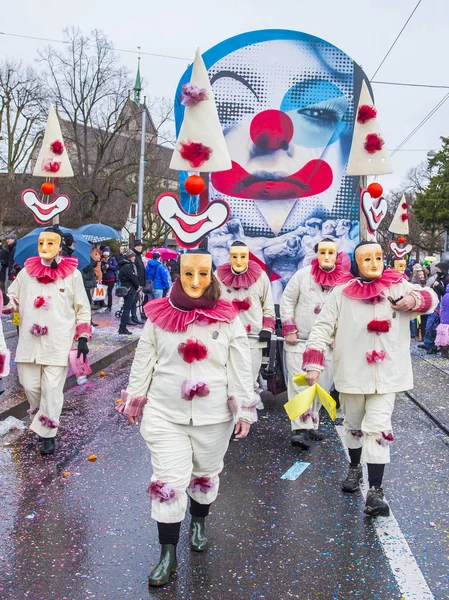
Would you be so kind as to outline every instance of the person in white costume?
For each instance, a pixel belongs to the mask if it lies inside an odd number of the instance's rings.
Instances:
[[[353,267],[354,280],[333,290],[311,331],[303,359],[303,368],[307,373],[307,381],[310,386],[319,381],[325,366],[325,357],[329,347],[333,344],[334,376],[335,387],[340,393],[340,400],[344,414],[344,439],[350,455],[349,474],[342,484],[342,491],[351,493],[357,491],[362,477],[361,460],[366,461],[368,467],[369,489],[366,500],[365,513],[371,516],[389,516],[389,507],[384,498],[382,483],[385,464],[390,462],[390,446],[394,439],[391,421],[396,393],[413,388],[413,379],[410,352],[410,334],[409,323],[416,313],[429,314],[439,302],[433,290],[408,283],[396,270],[384,270],[382,249],[378,243],[365,241],[356,246]]]
[[[263,410],[263,405],[258,394],[260,388],[258,380],[262,361],[262,351],[270,340],[275,328],[275,312],[269,278],[256,261],[249,259],[249,249],[244,242],[235,241],[230,248],[230,262],[218,267],[216,273],[220,282],[222,297],[231,301],[238,311],[240,319],[247,333],[257,335],[258,339],[249,337],[251,353],[252,369],[254,388],[254,392],[258,400],[258,408]]]
[[[154,300],[145,305],[147,320],[134,359],[127,389],[122,394],[122,403],[118,411],[124,413],[132,424],[142,418],[141,433],[150,451],[153,470],[148,492],[152,500],[152,517],[157,521],[161,548],[160,560],[149,576],[149,586],[163,586],[177,568],[176,551],[181,523],[185,516],[188,495],[190,499],[190,548],[199,552],[206,550],[205,521],[211,504],[217,497],[220,473],[233,429],[238,439],[246,437],[252,424],[257,420],[256,402],[253,397],[250,350],[247,336],[236,309],[229,301],[220,298],[220,286],[212,271],[212,257],[207,251],[196,250],[180,256],[180,279],[175,281],[169,297]]]
[[[302,373],[302,363],[307,341],[313,325],[321,311],[330,292],[337,285],[351,279],[349,257],[344,253],[338,254],[336,241],[326,238],[315,245],[315,257],[311,265],[298,270],[288,283],[281,298],[280,309],[282,332],[285,338],[285,357],[288,376],[288,400],[307,388],[298,386],[293,381],[294,373]],[[320,404],[317,397],[308,411],[291,422],[292,429],[291,444],[306,450],[311,447],[311,440],[323,440],[324,434],[318,429]],[[327,349],[320,385],[329,392],[333,382],[332,363],[332,349]]]
[[[38,256],[27,259],[25,265],[8,289],[8,295],[4,294],[4,313],[18,312],[20,316],[19,339],[15,358],[18,368],[19,379],[30,405],[29,414],[33,416],[30,427],[41,439],[40,454],[53,454],[55,447],[55,438],[63,405],[63,389],[68,369],[69,355],[74,340],[78,340],[78,357],[82,355],[85,361],[88,351],[87,341],[92,335],[90,307],[86,295],[81,274],[77,269],[78,259],[60,256],[62,246],[62,234],[58,227],[50,227],[40,234],[38,240]]]

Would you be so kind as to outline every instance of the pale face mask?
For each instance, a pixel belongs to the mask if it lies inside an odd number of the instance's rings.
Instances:
[[[319,265],[324,271],[330,271],[334,268],[337,257],[337,244],[329,241],[319,242],[317,253],[317,257]]]
[[[355,258],[358,268],[360,276],[368,280],[378,279],[382,274],[384,269],[382,247],[378,244],[368,244],[358,248],[355,253]]]
[[[406,266],[407,264],[405,260],[395,260],[394,263],[394,269],[400,273],[405,273]]]
[[[242,273],[247,269],[249,261],[249,248],[245,246],[232,246],[230,249],[230,261],[232,269],[235,273]]]
[[[38,240],[38,251],[40,258],[44,261],[49,263],[59,255],[61,243],[61,237],[56,233],[50,231],[46,232],[40,233]]]
[[[185,293],[192,298],[200,298],[211,283],[212,263],[212,259],[211,255],[203,254],[187,254],[181,255],[180,266],[180,278],[181,284]]]

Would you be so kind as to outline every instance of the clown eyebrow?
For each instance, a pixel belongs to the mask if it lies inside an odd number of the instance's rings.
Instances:
[[[253,88],[242,76],[238,74],[228,70],[224,70],[212,76],[211,81],[210,80],[211,85],[221,78],[226,78],[226,77],[234,79],[238,81],[244,85],[253,93],[257,100],[259,100],[259,96]]]

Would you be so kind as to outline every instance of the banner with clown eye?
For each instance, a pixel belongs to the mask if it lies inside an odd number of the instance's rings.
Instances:
[[[324,237],[336,239],[341,250],[351,253],[358,241],[359,179],[345,175],[352,140],[355,115],[363,80],[370,87],[366,76],[357,64],[342,51],[326,41],[304,33],[284,30],[263,30],[243,34],[226,40],[203,54],[232,165],[231,170],[210,174],[208,200],[223,199],[231,206],[231,218],[224,226],[209,234],[209,248],[217,266],[229,260],[229,248],[234,240],[242,240],[248,245],[255,259],[265,267],[273,283],[273,292],[277,303],[285,286],[297,269],[310,264],[313,257],[315,244]],[[190,81],[190,67],[181,78],[176,94],[175,113],[177,133],[183,120],[184,108],[180,101],[182,85]],[[204,199],[193,208],[191,198],[183,189],[183,182],[188,174],[180,173],[181,201],[185,210],[205,210]]]

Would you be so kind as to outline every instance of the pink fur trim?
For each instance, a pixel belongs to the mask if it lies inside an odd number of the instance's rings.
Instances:
[[[14,304],[16,303],[11,302],[4,308],[3,308],[2,312],[3,314],[8,315],[14,313],[16,309],[15,310]]]
[[[0,353],[0,377],[5,377],[9,375],[10,369],[10,351],[8,350],[7,349],[5,353]]]
[[[43,265],[40,256],[28,258],[25,262],[25,269],[30,276],[47,283],[54,281],[59,278],[63,279],[72,274],[76,269],[78,265],[78,261],[76,258],[68,257],[62,257],[56,269],[53,269],[49,266]]]
[[[325,355],[323,351],[311,348],[307,348],[304,353],[303,357],[303,361],[302,368],[304,371],[311,370],[315,370],[315,367],[319,367],[324,370],[325,362]]]
[[[33,324],[30,330],[31,335],[35,337],[39,337],[47,334],[48,332],[48,327],[44,326],[41,326],[37,324]]]
[[[263,271],[260,265],[254,261],[249,260],[247,269],[244,273],[237,274],[233,271],[230,263],[227,263],[218,267],[216,271],[216,274],[224,285],[232,288],[236,290],[242,289],[249,289],[259,278]]]
[[[215,484],[213,480],[209,477],[205,476],[198,477],[193,477],[188,487],[191,492],[198,492],[206,494],[215,488]]]
[[[363,433],[361,430],[350,430],[351,435],[357,438],[359,438],[363,437],[364,434]]]
[[[92,327],[90,323],[78,323],[76,326],[74,339],[77,340],[81,337],[87,337],[89,340],[92,339]]]
[[[241,405],[240,411],[245,414],[243,416],[251,418],[253,423],[258,421],[257,412],[257,407],[260,401],[260,395],[254,392],[252,400],[250,404],[245,406],[246,405]],[[229,405],[229,399],[228,402]]]
[[[301,415],[300,418],[301,422],[305,423],[310,419],[312,420],[314,424],[319,422],[319,418],[318,413],[314,412],[310,407],[306,412]]]
[[[432,306],[434,301],[434,297],[431,291],[423,289],[424,290],[412,290],[420,296],[420,302],[419,306],[415,308],[412,312],[417,312],[424,313],[430,310]]]
[[[262,328],[265,329],[269,329],[273,332],[275,330],[276,322],[274,318],[270,316],[264,316],[263,319],[262,324]]]
[[[50,428],[55,429],[59,427],[59,423],[58,423],[49,417],[43,414],[41,414],[39,418],[39,420],[42,424],[43,425]]]
[[[376,363],[380,363],[384,361],[386,357],[387,356],[385,351],[383,350],[378,351],[374,350],[371,352],[367,352],[366,355],[366,359],[368,363],[369,364]]]
[[[213,309],[194,309],[190,311],[182,311],[174,307],[170,302],[168,297],[163,298],[154,300],[145,304],[144,309],[146,315],[149,320],[163,330],[171,332],[185,332],[187,328],[191,323],[196,322],[203,325],[218,322],[222,322],[231,323],[237,316],[237,311],[230,301],[220,298]]]
[[[289,319],[285,319],[282,323],[282,335],[285,336],[290,333],[294,333],[298,331],[298,328],[295,322],[294,318],[287,318]]]
[[[312,259],[311,266],[311,274],[316,283],[327,288],[333,288],[334,286],[349,282],[353,277],[350,272],[351,261],[347,253],[342,252],[337,255],[337,259],[335,264],[333,270],[329,272],[322,269],[320,266],[317,258]]]
[[[229,396],[227,402],[229,408],[234,417],[236,417],[238,413],[238,405],[236,400],[235,397],[231,396]]]
[[[204,382],[195,382],[191,380],[183,380],[181,387],[181,397],[185,400],[190,401],[196,396],[201,397],[205,397],[209,395],[210,391],[208,384]]]
[[[390,432],[382,432],[376,440],[377,444],[378,444],[384,447],[391,445],[394,441],[394,436],[392,431],[388,431]]]
[[[369,282],[365,282],[358,279],[354,279],[345,286],[342,293],[348,297],[357,300],[370,300],[378,296],[392,285],[400,283],[403,279],[402,274],[392,269],[386,269],[379,278]]]
[[[179,491],[168,484],[158,480],[156,481],[152,481],[148,487],[147,492],[152,500],[156,501],[169,503],[175,501],[180,495]]]
[[[143,408],[148,400],[146,396],[135,396],[125,391],[122,391],[121,394],[123,409],[116,411],[133,417],[142,418],[143,414]]]

